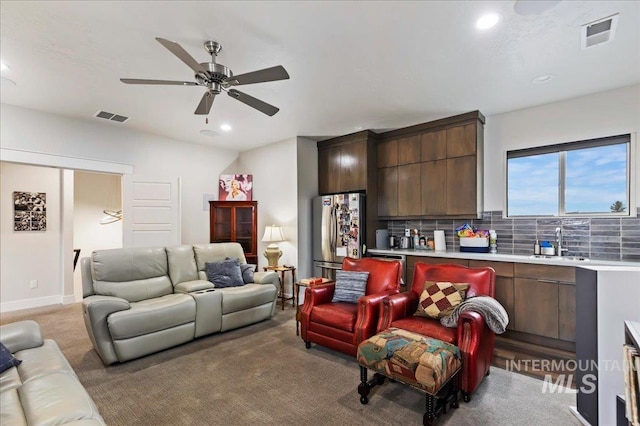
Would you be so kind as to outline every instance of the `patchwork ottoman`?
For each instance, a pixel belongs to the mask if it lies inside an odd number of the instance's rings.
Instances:
[[[361,404],[367,404],[369,391],[377,385],[383,385],[385,377],[406,384],[426,393],[426,411],[423,417],[423,425],[431,425],[442,412],[446,413],[447,403],[453,408],[458,408],[457,375],[461,369],[461,355],[457,346],[398,328],[389,328],[363,341],[359,346],[357,352],[357,360],[360,365],[361,381],[358,390]],[[373,380],[368,381],[367,374],[369,368],[375,372]]]

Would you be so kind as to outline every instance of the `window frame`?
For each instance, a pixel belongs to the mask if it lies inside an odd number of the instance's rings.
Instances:
[[[520,149],[509,150],[505,151],[504,176],[504,208],[503,218],[534,218],[538,217],[551,218],[606,217],[615,218],[637,217],[636,198],[636,174],[638,165],[636,161],[636,132],[572,142]],[[566,153],[570,151],[621,144],[627,144],[626,165],[626,180],[627,208],[625,212],[591,212],[567,213],[565,209],[566,167]],[[526,157],[552,153],[558,153],[558,214],[546,215],[513,215],[509,213],[509,159]]]

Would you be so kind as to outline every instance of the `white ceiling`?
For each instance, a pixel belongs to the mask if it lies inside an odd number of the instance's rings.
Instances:
[[[403,127],[474,110],[490,115],[640,83],[640,1],[561,1],[541,13],[525,16],[514,12],[514,1],[426,1],[422,2],[308,1],[217,2],[139,1],[5,1],[0,2],[1,57],[12,68],[1,75],[17,84],[1,84],[1,102],[94,121],[93,113],[103,110],[132,117],[126,124],[109,123],[182,140],[243,151],[296,136],[319,138],[351,133],[361,128],[379,130]],[[210,60],[202,45],[205,40],[214,39],[224,46],[217,60],[237,74],[283,64],[292,79],[238,87],[243,91],[281,108],[280,112],[271,118],[223,94],[217,97],[206,125],[204,117],[193,114],[205,89],[201,87],[125,85],[118,80],[123,77],[193,81],[193,72],[155,40],[156,36],[176,41],[200,63]],[[584,50],[580,46],[580,26],[619,12],[617,32],[612,42]],[[481,33],[475,27],[475,20],[485,11],[499,12],[503,17],[495,28]],[[551,73],[556,77],[543,85],[530,82],[535,76]],[[211,129],[221,134],[213,138],[200,135],[201,129]],[[223,122],[234,127],[229,134],[218,129]]]

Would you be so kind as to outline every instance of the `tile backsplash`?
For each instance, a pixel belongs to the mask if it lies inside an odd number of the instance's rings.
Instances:
[[[403,236],[405,228],[418,229],[421,234],[432,237],[435,229],[445,230],[447,250],[459,250],[459,242],[454,230],[465,222],[479,229],[496,229],[498,253],[528,255],[533,254],[533,248],[536,238],[540,241],[547,240],[555,244],[555,229],[561,227],[563,235],[563,247],[568,249],[567,256],[582,256],[602,260],[640,261],[640,207],[636,218],[609,218],[595,217],[573,218],[552,218],[548,217],[528,218],[503,218],[502,211],[483,212],[482,219],[456,220],[447,219],[429,220],[389,220],[386,225],[390,235]]]

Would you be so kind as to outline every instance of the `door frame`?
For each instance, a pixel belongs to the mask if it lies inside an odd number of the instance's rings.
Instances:
[[[60,268],[60,303],[65,304],[73,303],[82,299],[82,289],[75,289],[73,275],[73,221],[72,217],[73,211],[73,174],[68,172],[78,170],[93,172],[109,173],[121,175],[134,173],[134,166],[128,164],[46,153],[9,148],[0,148],[0,160],[5,162],[47,167],[52,167],[60,170],[61,176],[61,189],[60,193],[61,203],[61,236],[60,241],[61,245]],[[24,306],[28,308],[37,306]]]

